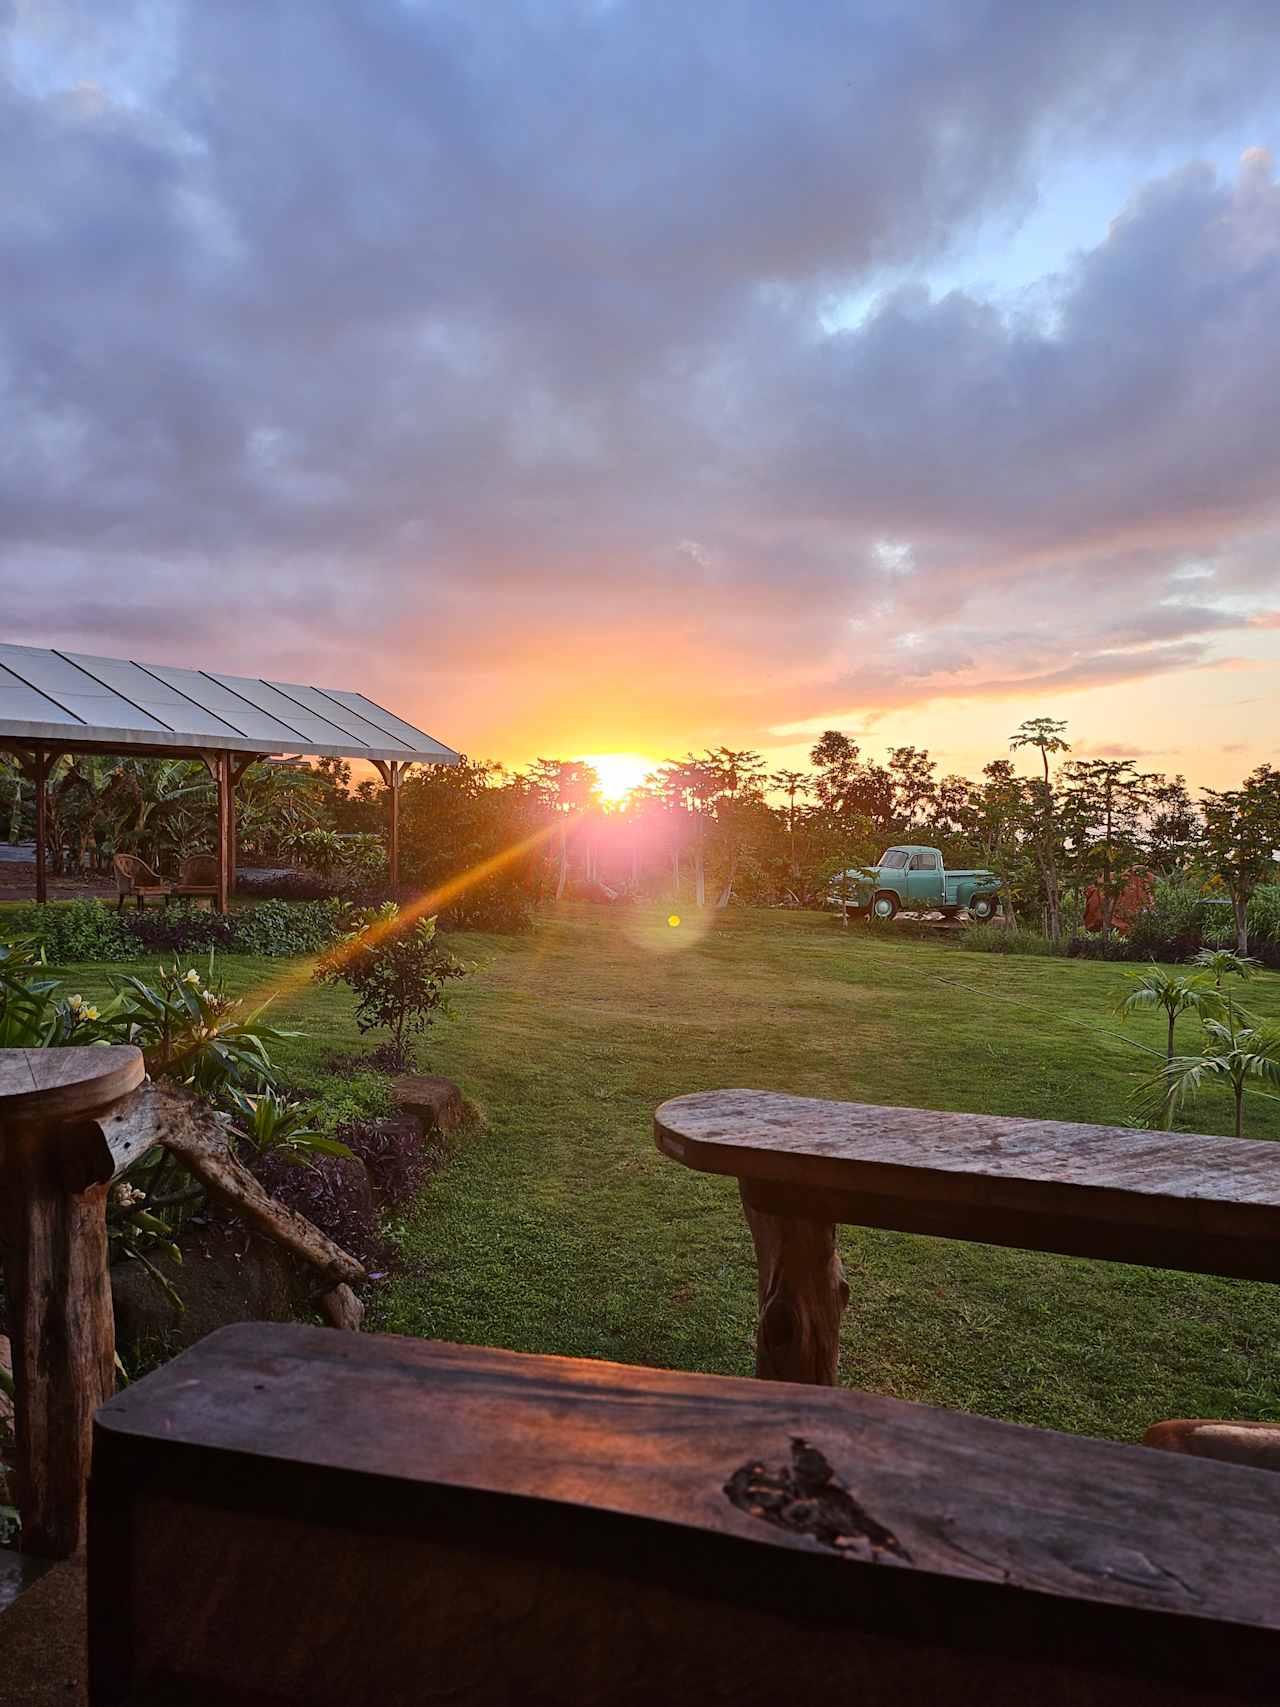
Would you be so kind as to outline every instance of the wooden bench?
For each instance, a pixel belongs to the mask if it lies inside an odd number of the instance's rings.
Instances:
[[[762,1377],[834,1384],[837,1378],[840,1321],[849,1293],[836,1247],[836,1227],[845,1223],[1234,1277],[1280,1281],[1280,1145],[1245,1140],[837,1102],[747,1090],[726,1090],[679,1097],[661,1105],[655,1116],[655,1139],[662,1153],[692,1168],[736,1177],[757,1253],[759,1284],[757,1372]]]
[[[1186,1707],[1280,1699],[1280,1477],[850,1392],[686,1374],[291,1326],[246,1324],[222,1330],[116,1397],[98,1413],[90,1512],[89,1587],[92,1699],[96,1707],[156,1702],[308,1704],[312,1707],[574,1703],[599,1707],[959,1704],[969,1707]]]

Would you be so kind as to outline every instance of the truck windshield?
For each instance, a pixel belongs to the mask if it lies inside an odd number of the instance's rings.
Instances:
[[[884,853],[880,862],[881,869],[890,869],[895,870],[905,868],[908,856],[904,850],[898,849],[892,849]]]

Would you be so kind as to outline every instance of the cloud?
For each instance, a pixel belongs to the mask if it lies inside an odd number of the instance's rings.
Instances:
[[[876,7],[634,4],[227,3],[17,9],[0,56],[0,159],[9,190],[0,244],[7,307],[0,335],[0,582],[8,637],[276,672],[356,656],[368,682],[470,749],[512,751],[516,731],[586,718],[647,719],[664,740],[955,696],[1033,697],[1198,668],[1234,628],[1272,628],[1279,423],[1280,197],[1267,155],[1252,150],[1226,182],[1195,154],[1274,103],[1273,9],[1259,0],[1224,0],[1208,32],[1191,0]],[[1149,158],[1155,142],[1190,163],[1138,188],[1096,245],[1013,301],[930,289],[926,274],[986,221],[1014,221],[1034,203],[1047,161]],[[827,334],[823,308],[855,292],[870,304],[854,328]]]

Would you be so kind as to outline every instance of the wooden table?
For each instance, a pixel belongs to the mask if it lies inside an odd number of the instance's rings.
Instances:
[[[838,1102],[747,1090],[727,1090],[682,1096],[662,1104],[655,1116],[655,1139],[662,1153],[694,1169],[736,1177],[757,1253],[759,1280],[758,1376],[835,1385],[840,1319],[849,1294],[836,1246],[836,1225],[845,1223],[1248,1279],[1280,1280],[1280,1145],[1257,1141]]]
[[[109,1134],[112,1111],[144,1081],[143,1055],[136,1047],[124,1046],[0,1051],[0,1231],[15,1380],[16,1481],[24,1551],[62,1556],[74,1552],[81,1542],[93,1412],[114,1391],[114,1331],[107,1263],[106,1198],[111,1179],[139,1153],[131,1138],[113,1142]]]
[[[248,1701],[351,1707],[351,1703],[680,1707],[896,1707],[933,1701],[955,1707],[1191,1707],[1280,1700],[1280,1476],[885,1399],[879,1396],[284,1325],[225,1327],[116,1397],[97,1414],[89,1557],[92,1699],[98,1707],[152,1700],[210,1707]]]

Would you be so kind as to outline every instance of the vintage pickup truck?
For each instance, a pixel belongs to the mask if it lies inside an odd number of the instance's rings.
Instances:
[[[986,869],[946,870],[939,849],[916,845],[903,845],[888,848],[876,865],[848,870],[834,878],[830,903],[890,921],[900,910],[941,912],[945,917],[952,917],[965,908],[973,921],[985,922],[994,916],[1002,883],[998,876]]]

